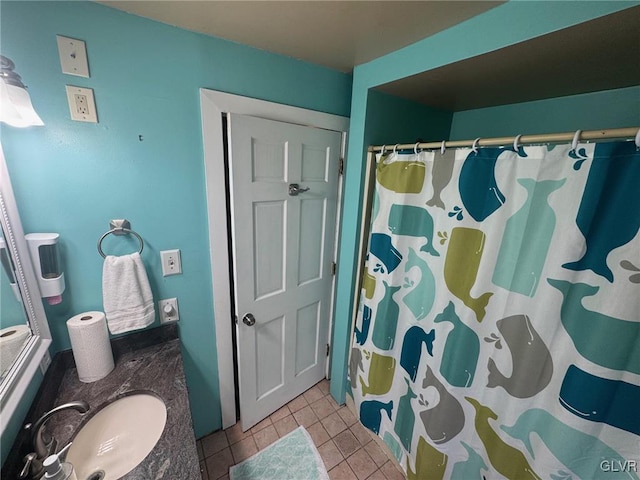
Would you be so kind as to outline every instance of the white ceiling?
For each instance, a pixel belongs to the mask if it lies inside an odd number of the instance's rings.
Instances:
[[[136,0],[103,0],[99,3],[134,14],[186,29],[226,39],[346,72],[350,72],[355,65],[364,63],[439,32],[499,5],[502,1],[295,1],[244,1]]]

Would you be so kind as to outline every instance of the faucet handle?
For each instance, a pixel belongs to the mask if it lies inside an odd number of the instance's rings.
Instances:
[[[26,479],[30,474],[32,478],[37,478],[41,473],[43,468],[42,463],[35,452],[27,454],[24,458],[25,463],[19,475],[20,480]]]

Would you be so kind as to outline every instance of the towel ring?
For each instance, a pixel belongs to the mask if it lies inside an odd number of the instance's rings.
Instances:
[[[100,255],[104,258],[107,258],[101,247],[103,240],[110,234],[120,235],[127,234],[133,234],[137,238],[140,243],[140,248],[138,253],[141,254],[143,250],[144,246],[144,242],[141,236],[136,232],[129,228],[130,224],[127,220],[117,221],[113,220],[110,224],[112,228],[101,236],[97,244],[97,248]]]

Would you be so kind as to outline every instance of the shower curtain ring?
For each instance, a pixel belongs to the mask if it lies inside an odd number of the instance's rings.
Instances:
[[[441,155],[444,155],[446,148],[446,141],[443,140],[441,144],[441,148],[440,149]]]
[[[521,139],[522,135],[518,135],[514,138],[513,147],[516,152],[517,152],[519,147],[520,137]]]
[[[476,154],[477,154],[478,148],[478,144],[481,139],[480,136],[473,141],[472,148],[472,152]]]
[[[418,150],[418,146],[420,142],[416,142],[415,146],[414,147],[414,152],[417,156],[418,152],[419,154]]]
[[[579,139],[582,132],[581,130],[577,130],[575,133],[573,138],[571,148],[572,146],[572,151],[575,151],[577,148]]]
[[[397,152],[397,148],[399,145],[400,144],[395,144],[393,148],[393,153],[396,154]]]
[[[637,148],[640,149],[640,128],[637,133],[634,140]]]
[[[383,145],[381,149],[381,155],[384,156],[386,149],[386,145]]]

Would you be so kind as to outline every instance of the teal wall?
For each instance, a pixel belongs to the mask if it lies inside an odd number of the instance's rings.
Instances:
[[[53,338],[53,352],[70,348],[65,320],[87,310],[102,310],[101,278],[103,261],[96,250],[96,242],[107,229],[110,218],[127,218],[145,241],[143,256],[155,299],[178,297],[181,319],[179,325],[195,430],[198,437],[221,427],[211,275],[210,266],[199,91],[203,87],[340,115],[349,116],[351,76],[296,60],[137,17],[91,2],[0,2],[2,54],[13,59],[30,92],[33,103],[46,125],[40,128],[19,129],[3,126],[0,133],[25,232],[59,232],[67,287],[62,305],[46,307]],[[62,75],[59,64],[56,33],[86,41],[91,78]],[[94,88],[99,124],[70,121],[65,91],[66,84]],[[159,250],[181,248],[184,275],[162,277]],[[128,253],[137,248],[137,242],[111,236],[102,247],[109,253]]]
[[[396,80],[479,55],[640,4],[638,1],[599,1],[583,2],[547,1],[541,2],[512,0],[485,13],[432,36],[355,68],[354,72],[351,106],[350,133],[346,163],[342,219],[335,314],[336,322],[333,332],[331,376],[331,393],[339,402],[345,399],[350,334],[352,326],[351,314],[354,303],[353,289],[359,241],[359,227],[361,220],[361,205],[366,149],[371,137],[367,127],[369,119],[376,113],[369,110],[369,97],[373,88]],[[626,106],[609,110],[615,118],[619,115],[626,116]],[[456,135],[463,130],[455,127],[456,119],[454,115],[454,128]],[[467,135],[465,126],[465,137],[474,138],[480,134]],[[583,128],[583,122],[572,128]],[[458,126],[463,120],[458,116]]]
[[[423,141],[433,141],[446,138],[450,131],[453,114],[447,111],[438,110],[421,104],[373,90],[367,96],[367,110],[365,134],[365,144],[387,145],[391,147],[396,143],[414,143],[419,139]]]
[[[457,112],[454,114],[450,138],[454,140],[462,140],[480,137],[513,136],[520,134],[538,134],[573,131],[579,128],[583,130],[596,130],[610,128],[620,128],[640,125],[640,86],[626,88],[508,105]]]

